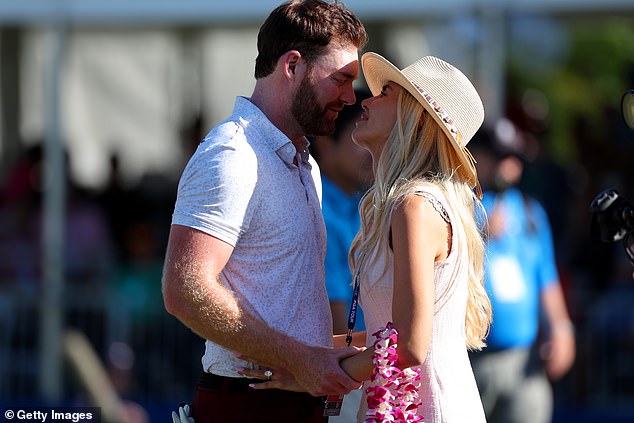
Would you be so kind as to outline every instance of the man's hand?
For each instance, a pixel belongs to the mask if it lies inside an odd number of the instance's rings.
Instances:
[[[265,379],[264,372],[269,369],[272,373],[271,380],[255,385],[254,389],[279,389],[306,392],[314,396],[322,396],[330,394],[345,394],[360,387],[360,383],[348,376],[339,364],[341,360],[362,351],[362,349],[355,347],[338,348],[334,349],[321,347],[305,346],[300,354],[289,365],[287,369],[280,369],[244,355],[237,356],[241,359],[249,361],[259,365],[262,369],[253,371],[244,369],[240,371],[246,376]]]
[[[559,379],[565,375],[570,369],[574,363],[576,352],[574,330],[570,322],[569,321],[559,322],[551,328],[551,332],[550,339],[540,347],[540,354],[545,363],[546,371],[550,379],[554,381]]]
[[[297,392],[305,392],[297,382],[292,374],[284,369],[271,366],[267,366],[259,369],[251,369],[243,368],[237,369],[239,373],[247,377],[252,378],[261,379],[262,382],[252,384],[252,388],[256,390],[273,389],[278,389]],[[248,358],[242,357],[242,359],[254,362],[254,361]]]
[[[545,289],[541,295],[542,304],[549,323],[549,335],[547,341],[540,348],[540,354],[545,363],[546,372],[551,380],[557,380],[567,373],[574,363],[576,352],[576,348],[574,331],[574,327],[569,317],[562,290],[559,283],[553,283],[549,288]]]
[[[359,353],[362,349],[355,347],[348,347],[335,349],[315,347],[309,347],[303,361],[297,360],[293,368],[289,369],[294,375],[299,385],[303,387],[309,393],[314,396],[320,396],[332,394],[346,394],[355,389],[360,388],[360,383],[351,378],[340,366],[340,361],[352,355]]]

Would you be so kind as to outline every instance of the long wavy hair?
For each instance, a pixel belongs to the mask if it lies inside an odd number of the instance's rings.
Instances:
[[[438,187],[445,195],[466,234],[466,245],[452,245],[452,249],[468,248],[468,300],[465,318],[466,345],[470,349],[480,349],[484,347],[492,316],[490,301],[486,293],[483,280],[484,236],[475,219],[476,208],[484,214],[482,205],[467,182],[455,171],[461,164],[446,136],[434,119],[430,117],[420,103],[408,91],[402,90],[397,103],[397,119],[378,161],[373,185],[362,198],[359,207],[361,227],[352,244],[349,256],[349,263],[354,275],[358,270],[362,276],[369,260],[375,260],[376,256],[363,259],[367,252],[388,255],[392,212],[406,197],[422,185],[431,184]],[[442,301],[447,291],[435,300]],[[447,290],[456,282],[454,277]]]

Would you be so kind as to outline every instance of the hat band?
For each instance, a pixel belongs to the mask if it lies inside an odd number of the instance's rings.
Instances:
[[[440,120],[450,132],[455,140],[458,141],[459,132],[452,119],[433,98],[433,97],[414,82],[410,80],[412,84],[416,89],[423,97],[434,111]]]

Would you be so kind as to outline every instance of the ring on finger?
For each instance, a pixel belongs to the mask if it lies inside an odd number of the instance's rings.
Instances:
[[[266,380],[271,380],[272,376],[273,376],[273,372],[271,370],[267,370],[264,372],[264,376],[268,379]]]

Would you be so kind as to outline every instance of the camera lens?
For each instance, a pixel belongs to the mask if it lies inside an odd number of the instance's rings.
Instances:
[[[631,262],[634,263],[634,232],[630,232],[627,236],[624,241],[625,250]]]
[[[626,124],[630,129],[634,130],[634,90],[629,90],[623,94],[621,105],[622,116]]]

